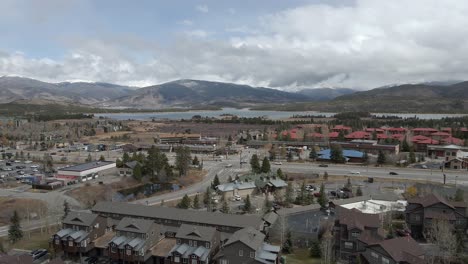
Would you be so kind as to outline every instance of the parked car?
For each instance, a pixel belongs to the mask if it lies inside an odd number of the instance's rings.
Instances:
[[[328,164],[320,164],[319,167],[328,167]]]
[[[235,201],[241,201],[241,197],[238,195],[234,195],[233,198]]]
[[[276,162],[273,164],[278,165],[282,165],[282,162]]]
[[[315,191],[317,188],[315,186],[311,185],[306,185],[305,188],[307,191]]]
[[[34,260],[36,260],[46,255],[49,252],[45,249],[40,249],[36,251],[32,254],[33,261]]]
[[[396,172],[391,171],[391,172],[388,173],[391,175],[398,175],[398,173]]]
[[[350,174],[354,175],[358,175],[361,173],[358,171],[350,171]]]
[[[233,166],[232,164],[228,164],[224,166],[227,168],[229,168]]]

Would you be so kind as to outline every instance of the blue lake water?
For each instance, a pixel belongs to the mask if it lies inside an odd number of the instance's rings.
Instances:
[[[119,120],[140,120],[163,119],[173,120],[190,119],[195,115],[199,115],[203,117],[219,117],[224,114],[230,114],[242,117],[252,118],[253,117],[264,117],[275,120],[283,119],[297,115],[320,115],[330,117],[336,113],[319,112],[315,111],[300,111],[296,112],[286,111],[263,111],[244,109],[224,108],[220,110],[205,110],[182,112],[160,112],[138,113],[105,113],[95,114],[96,117],[104,117]],[[421,119],[440,119],[446,117],[454,117],[467,116],[468,114],[415,114],[409,113],[405,114],[385,113],[373,113],[378,116],[388,115],[402,117],[402,118],[417,117]]]

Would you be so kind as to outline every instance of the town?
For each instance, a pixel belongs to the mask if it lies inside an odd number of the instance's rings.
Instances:
[[[189,120],[118,120],[107,118],[62,119],[45,121],[6,119],[1,121],[0,201],[2,210],[0,236],[2,235],[0,263],[322,263],[465,263],[468,238],[467,192],[468,162],[468,120],[464,118],[429,120],[369,116],[362,113],[343,113],[332,117],[314,116],[296,116],[283,120],[251,119],[228,115],[212,118],[196,116]]]

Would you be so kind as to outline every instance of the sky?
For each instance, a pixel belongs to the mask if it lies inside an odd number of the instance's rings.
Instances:
[[[353,88],[363,90],[393,84],[437,81],[468,80],[468,0],[294,0],[239,0],[235,1],[213,0],[202,1],[188,0],[155,1],[91,0],[0,0],[0,75],[22,76],[51,82],[74,81],[86,81],[107,82],[141,87],[181,79],[196,79],[229,82],[282,89],[290,91],[306,88],[329,87]]]

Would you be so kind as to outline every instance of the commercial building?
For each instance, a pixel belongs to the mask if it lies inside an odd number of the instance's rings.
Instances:
[[[93,161],[95,162],[90,162],[73,166],[62,168],[58,170],[57,177],[58,178],[73,180],[85,181],[94,177],[100,174],[113,169],[116,167],[116,163],[109,161]]]

